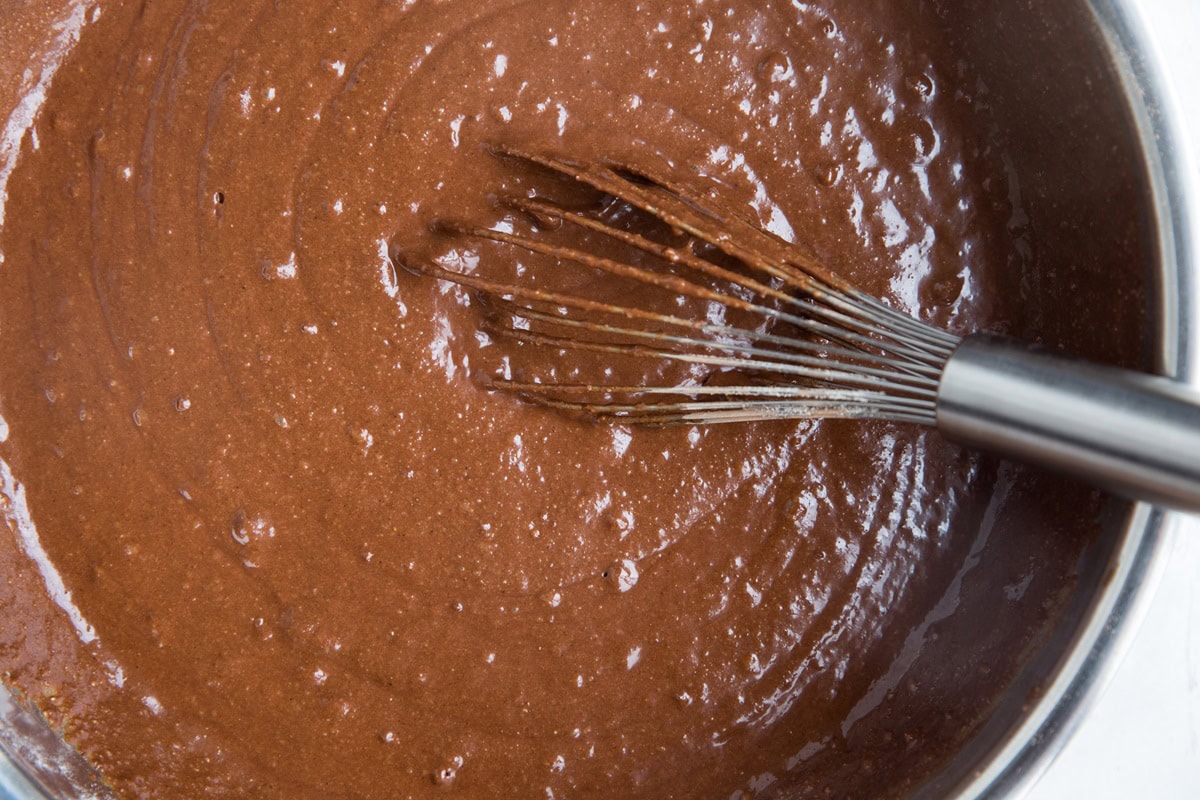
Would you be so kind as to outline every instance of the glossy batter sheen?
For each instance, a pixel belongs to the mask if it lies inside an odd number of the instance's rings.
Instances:
[[[12,145],[0,232],[0,466],[5,520],[0,663],[6,679],[66,732],[121,797],[405,798],[445,791],[471,798],[667,798],[897,794],[922,779],[968,736],[1057,608],[1100,501],[1088,490],[969,455],[912,426],[801,423],[653,430],[588,425],[483,390],[476,379],[505,369],[505,350],[475,333],[478,311],[468,294],[397,271],[388,254],[440,259],[462,268],[515,253],[429,236],[435,217],[501,222],[487,195],[521,178],[484,151],[490,140],[623,160],[708,187],[782,237],[801,241],[865,289],[952,330],[1004,330],[1113,360],[1136,360],[1140,319],[1137,276],[1118,277],[1103,290],[1081,287],[1071,263],[1042,267],[1019,185],[981,86],[943,31],[936,3],[613,0],[310,2],[129,0],[76,9],[62,64]],[[991,569],[988,619],[954,617],[964,574]],[[1100,336],[1073,318],[1109,319]]]

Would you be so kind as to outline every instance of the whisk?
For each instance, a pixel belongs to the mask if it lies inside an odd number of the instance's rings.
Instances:
[[[498,280],[428,262],[404,266],[434,278],[454,282],[476,293],[491,311],[489,331],[554,351],[578,351],[683,364],[720,373],[719,383],[684,379],[658,385],[495,379],[491,386],[562,411],[631,424],[708,424],[803,418],[871,419],[931,425],[953,441],[1058,470],[1124,495],[1190,511],[1200,511],[1200,395],[1176,381],[1057,356],[1016,341],[982,333],[959,337],[894,309],[847,283],[801,250],[695,192],[610,163],[578,163],[552,155],[496,147],[499,157],[551,171],[569,183],[588,187],[685,239],[682,245],[620,225],[591,209],[578,210],[539,195],[501,197],[497,201],[531,221],[526,234],[505,225],[490,229],[443,220],[434,227],[451,236],[496,242],[546,257],[556,262],[711,304],[751,322],[745,325],[666,312],[635,302],[611,302],[586,291],[562,291],[522,279]],[[605,247],[565,246],[550,240],[548,234],[567,225]],[[613,248],[625,248],[630,257],[612,257]]]

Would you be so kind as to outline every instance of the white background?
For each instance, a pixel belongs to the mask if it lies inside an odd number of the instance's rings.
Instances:
[[[1113,680],[1054,763],[1029,795],[1029,800],[1147,798],[1153,800],[1200,800],[1200,517],[1175,518],[1167,526],[1165,548],[1166,568],[1146,616]],[[1138,0],[1153,39],[1160,49],[1177,108],[1183,111],[1188,123],[1187,137],[1193,156],[1190,166],[1200,186],[1200,61],[1200,0]],[[1200,218],[1193,218],[1193,230],[1200,236]]]

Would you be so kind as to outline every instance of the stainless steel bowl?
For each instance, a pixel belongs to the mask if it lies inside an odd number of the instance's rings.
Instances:
[[[1163,566],[1162,533],[1167,514],[1141,503],[1128,510],[1123,521],[1086,555],[1073,601],[1066,614],[998,704],[980,733],[916,794],[920,797],[1019,797],[1028,792],[1052,762],[1114,674],[1148,606]],[[1093,0],[1088,4],[1139,144],[1145,183],[1147,213],[1152,214],[1157,247],[1155,282],[1155,361],[1158,372],[1195,385],[1200,381],[1200,231],[1193,227],[1200,211],[1200,187],[1195,170],[1187,168],[1186,133],[1179,110],[1171,105],[1162,65],[1149,37],[1136,0]],[[1108,551],[1108,558],[1095,558],[1097,548]]]
[[[1124,120],[1129,148],[1140,163],[1133,164],[1142,197],[1140,212],[1153,242],[1153,356],[1161,373],[1194,382],[1200,377],[1200,310],[1197,303],[1197,279],[1200,268],[1200,233],[1187,228],[1200,203],[1200,185],[1182,166],[1180,121],[1166,101],[1161,70],[1134,0],[1095,0],[1075,4],[1021,0],[1002,4],[967,2],[953,7],[969,25],[979,25],[979,40],[998,70],[1021,68],[1020,55],[1039,43],[1020,40],[1024,29],[1055,40],[1044,28],[1064,25],[1079,34],[1086,47],[1075,47],[1070,57],[1092,62],[1108,80],[1108,85],[1065,88],[1089,93]],[[970,741],[915,793],[920,797],[977,797],[1020,796],[1036,781],[1086,714],[1088,707],[1111,676],[1147,604],[1162,564],[1160,537],[1165,515],[1151,507],[1116,504],[1104,534],[1090,545],[1079,563],[1079,579],[1069,606]],[[106,790],[79,756],[54,735],[38,716],[27,711],[0,691],[0,800],[106,797]],[[1010,15],[1000,33],[987,27],[994,16]],[[1021,74],[1009,77],[1019,87]],[[1079,166],[1103,169],[1103,164]]]

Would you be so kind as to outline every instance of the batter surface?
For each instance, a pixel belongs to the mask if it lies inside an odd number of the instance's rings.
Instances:
[[[434,218],[502,223],[487,195],[519,179],[484,151],[490,140],[617,159],[709,186],[781,237],[802,241],[860,287],[956,332],[992,328],[1126,363],[1140,353],[1140,278],[1131,271],[1103,289],[1082,289],[1072,264],[1037,267],[1037,240],[983,88],[944,31],[938,4],[724,0],[206,2],[118,0],[68,8],[61,64],[23,125],[10,120],[0,236],[0,472],[4,520],[0,662],[6,681],[62,728],[121,797],[403,798],[450,790],[465,797],[666,798],[897,794],[914,785],[969,735],[1058,607],[1101,501],[1085,489],[968,455],[910,426],[815,422],[656,430],[588,425],[483,390],[476,379],[506,369],[497,343],[474,335],[477,310],[467,293],[398,271],[392,255],[437,259],[459,268],[516,253],[428,236]],[[964,575],[990,570],[987,624],[953,617]],[[1073,318],[1111,320],[1102,338]],[[1140,246],[1133,223],[1122,235],[1127,254]]]

